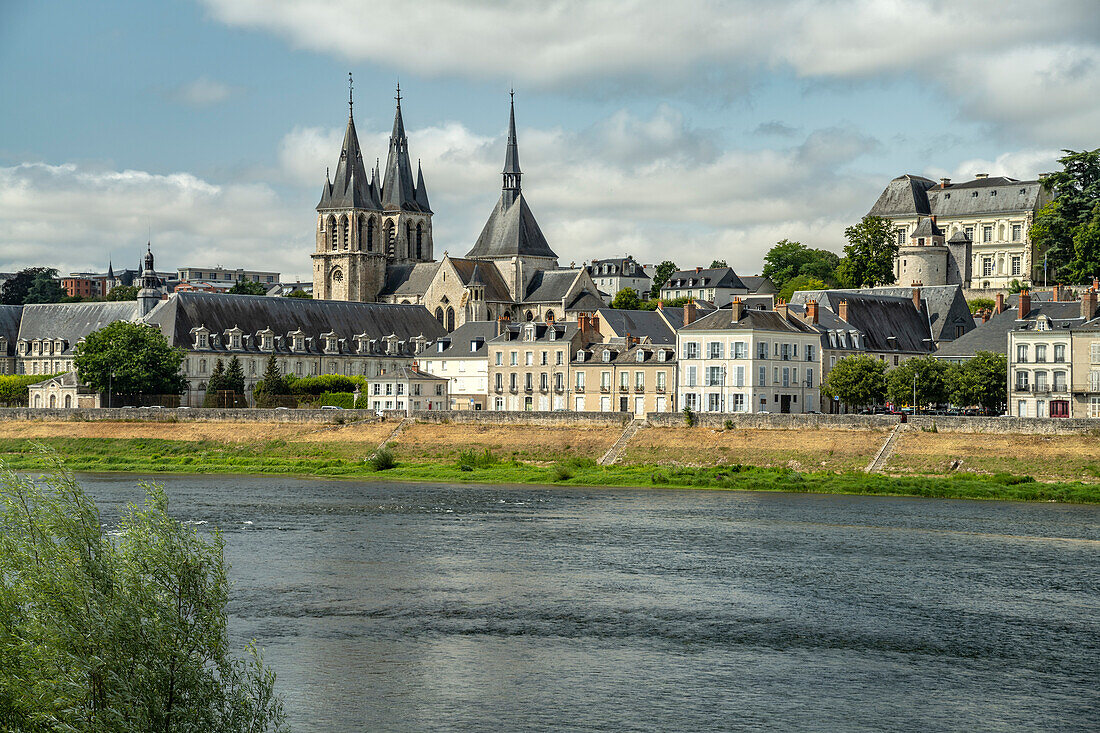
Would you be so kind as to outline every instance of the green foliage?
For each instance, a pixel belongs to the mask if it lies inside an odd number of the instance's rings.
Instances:
[[[977,297],[967,301],[971,314],[974,314],[982,310],[992,310],[995,306],[995,302],[993,298]]]
[[[286,379],[282,374],[274,354],[270,354],[262,377],[256,384],[253,391],[256,407],[276,407],[281,403],[280,397],[290,395],[290,389]]]
[[[675,308],[679,308],[695,300],[695,298],[691,296],[684,296],[661,301],[664,309]]]
[[[259,296],[266,295],[268,287],[261,283],[250,280],[239,280],[227,291],[229,294],[238,295],[255,295]]]
[[[212,370],[211,375],[207,383],[207,395],[212,395],[227,388],[223,386],[225,381],[225,367],[222,359],[218,358]]]
[[[398,465],[395,455],[389,448],[381,447],[366,461],[373,471],[384,471],[392,469]]]
[[[26,405],[28,398],[28,387],[59,375],[0,375],[0,403],[10,404],[15,403]]]
[[[1100,196],[1100,149],[1090,151],[1063,150],[1066,155],[1059,159],[1064,170],[1053,173],[1044,180],[1044,188],[1053,195],[1053,200],[1038,212],[1029,234],[1040,252],[1045,252],[1048,259],[1048,271],[1053,280],[1074,283],[1087,282],[1098,270],[1100,263]]]
[[[690,428],[694,426],[697,420],[695,415],[689,407],[685,407],[682,412],[683,412],[684,420],[686,426]]]
[[[56,464],[52,472],[36,481],[5,470],[0,479],[0,702],[4,730],[33,731],[283,731],[283,703],[274,693],[275,674],[264,667],[255,647],[249,647],[249,661],[236,660],[229,654],[226,604],[229,590],[221,534],[202,535],[169,516],[167,497],[159,486],[142,484],[146,494],[145,506],[130,506],[121,518],[114,541],[100,520],[98,509],[71,475]]]
[[[1026,282],[1022,282],[1018,279],[1013,279],[1008,286],[1008,290],[1010,294],[1017,294],[1028,288],[1029,286]]]
[[[824,281],[810,275],[802,274],[788,281],[778,293],[778,298],[789,302],[794,292],[806,290],[822,290],[828,287]]]
[[[731,418],[724,421],[724,430],[730,431],[734,429],[734,424]]]
[[[762,274],[770,278],[780,294],[790,281],[801,276],[815,278],[830,287],[836,284],[836,269],[840,262],[839,256],[827,250],[808,248],[800,243],[783,239],[770,249],[765,256]]]
[[[349,392],[323,392],[317,402],[317,406],[334,406],[346,409],[355,409],[355,397],[353,393]]]
[[[948,397],[951,403],[960,407],[979,406],[987,410],[999,412],[1003,411],[1007,401],[1007,355],[993,352],[980,351],[966,362],[951,365],[947,372],[946,384]]]
[[[461,452],[456,460],[456,465],[463,470],[486,469],[497,463],[497,459],[488,448],[481,452],[471,448]]]
[[[30,267],[19,271],[4,283],[0,292],[0,304],[11,305],[21,305],[26,303],[31,288],[39,277],[44,276],[51,279],[57,276],[57,270],[53,268],[39,267]],[[37,302],[57,302],[55,301],[33,301]]]
[[[136,286],[120,286],[113,287],[107,294],[106,301],[133,301],[137,299],[138,289]]]
[[[320,375],[295,379],[286,379],[291,394],[300,395],[309,395],[318,396],[326,392],[354,392],[358,386],[361,392],[366,392],[366,379],[361,376],[347,376],[335,374],[329,375]]]
[[[562,463],[556,463],[551,470],[551,474],[553,481],[557,482],[561,481],[565,481],[573,478],[575,474],[572,468]]]
[[[730,267],[724,259],[714,259],[710,265],[710,269],[725,268]]]
[[[67,295],[54,275],[47,272],[39,272],[35,277],[28,290],[24,302],[28,304],[51,303],[58,303]]]
[[[620,290],[613,299],[611,305],[612,309],[635,310],[641,308],[642,302],[636,290],[627,287]]]
[[[895,283],[894,261],[898,251],[898,247],[891,223],[884,218],[868,215],[863,218],[859,224],[846,228],[845,233],[848,243],[844,249],[845,255],[837,269],[837,276],[842,286],[855,288]]]
[[[186,381],[179,372],[185,352],[171,347],[158,329],[142,324],[118,321],[90,334],[77,348],[74,364],[82,382],[101,392],[106,392],[109,388],[113,394],[176,394],[182,394],[186,387]]]
[[[894,404],[909,404],[913,403],[914,376],[916,379],[916,406],[946,402],[948,398],[947,384],[948,364],[931,356],[910,358],[887,374],[887,395]]]
[[[667,281],[671,274],[678,270],[678,266],[670,260],[665,260],[656,266],[652,280],[651,293],[655,295],[659,294],[659,290]]]
[[[233,355],[230,359],[226,368],[223,383],[223,389],[232,391],[238,394],[244,394],[245,390],[245,377],[242,364],[237,356]]]
[[[885,362],[865,354],[843,357],[832,367],[820,385],[821,393],[829,399],[838,398],[840,402],[853,407],[859,407],[882,403],[885,399],[887,388]]]
[[[300,289],[295,289],[285,296],[289,298],[312,299],[312,295]]]

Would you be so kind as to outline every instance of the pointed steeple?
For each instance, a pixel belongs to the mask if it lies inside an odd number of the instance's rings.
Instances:
[[[381,203],[386,210],[416,211],[428,211],[420,206],[417,199],[416,187],[412,173],[408,152],[408,143],[403,122],[399,84],[397,88],[395,117],[391,135],[386,169],[381,192]]]
[[[380,210],[381,206],[376,191],[372,189],[365,169],[354,123],[351,78],[349,73],[349,116],[334,178],[330,181],[326,170],[326,183],[317,209],[354,208]]]
[[[520,167],[514,110],[514,90],[510,90],[510,119],[505,162],[503,172],[503,197],[505,205],[511,205],[520,194],[521,190],[521,179],[522,173]]]
[[[431,212],[430,206],[426,192],[426,188],[422,171],[420,160],[418,159],[417,181],[416,185],[415,196],[416,201],[422,211],[427,213]]]

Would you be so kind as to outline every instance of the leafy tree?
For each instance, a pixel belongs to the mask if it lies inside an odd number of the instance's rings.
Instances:
[[[13,305],[21,305],[25,303],[30,289],[39,275],[45,274],[51,278],[57,277],[57,270],[53,268],[37,267],[31,267],[19,271],[4,283],[0,292],[0,304]]]
[[[1076,283],[1085,282],[1097,272],[1096,266],[1100,261],[1100,242],[1080,229],[1098,216],[1096,209],[1100,202],[1100,149],[1090,151],[1063,150],[1066,155],[1058,160],[1064,169],[1048,176],[1044,181],[1044,189],[1053,195],[1053,200],[1038,212],[1029,233],[1031,239],[1041,252],[1046,252],[1051,273],[1055,279]]]
[[[188,384],[179,372],[185,352],[171,347],[158,329],[142,324],[118,321],[90,334],[82,344],[78,345],[74,363],[81,381],[94,389],[103,392],[109,389],[116,394],[182,394]]]
[[[1091,280],[1096,274],[1100,273],[1100,201],[1092,210],[1089,219],[1074,228],[1072,241],[1074,256],[1069,273],[1069,279],[1076,283],[1083,283]]]
[[[819,290],[826,289],[827,286],[825,282],[810,275],[802,274],[790,280],[785,284],[782,290],[778,293],[778,297],[783,300],[789,301],[795,291],[806,290]]]
[[[106,301],[131,301],[136,300],[139,289],[135,286],[116,286],[107,293]]]
[[[820,386],[822,393],[830,399],[838,398],[840,402],[850,406],[857,407],[882,403],[886,395],[886,366],[884,362],[869,355],[854,355],[839,359],[826,375]]]
[[[266,295],[268,288],[261,283],[250,280],[238,280],[228,291],[229,294],[240,295]]]
[[[265,667],[253,645],[246,662],[230,656],[226,605],[229,591],[223,541],[219,532],[204,536],[169,515],[167,497],[160,486],[144,484],[145,505],[127,507],[114,533],[102,521],[97,507],[74,478],[55,461],[53,472],[36,480],[4,470],[0,476],[0,709],[5,731],[222,731],[237,733],[284,730],[283,701],[274,692],[275,674]]]
[[[245,377],[243,367],[238,357],[234,354],[229,361],[224,374],[223,383],[223,389],[232,391],[239,395],[243,395],[245,391],[244,385],[245,381]]]
[[[784,239],[771,248],[765,256],[762,274],[770,278],[780,293],[789,281],[801,275],[813,277],[829,285],[835,285],[835,271],[841,260],[835,253],[825,250],[808,248],[800,243]]]
[[[39,375],[0,375],[0,404],[8,404],[17,403],[25,406],[29,397],[28,387],[56,376],[56,374],[43,374]]]
[[[291,298],[312,299],[312,295],[300,289],[295,289],[285,296]]]
[[[859,224],[846,228],[845,233],[848,243],[844,249],[845,255],[837,269],[837,277],[845,287],[871,287],[884,284],[891,284],[895,281],[894,262],[899,249],[889,221],[883,218],[869,215],[863,218]]]
[[[28,304],[49,303],[58,303],[67,295],[55,276],[47,272],[39,272],[35,276],[23,302]]]
[[[620,290],[612,300],[611,307],[615,309],[635,310],[641,307],[642,302],[637,292],[633,288],[627,287]]]
[[[269,407],[276,406],[281,402],[278,398],[290,395],[291,391],[286,379],[283,375],[273,354],[270,354],[263,375],[254,387],[253,392],[257,407]]]
[[[1014,279],[1008,284],[1008,290],[1010,294],[1017,294],[1028,288],[1028,285],[1026,283],[1022,283],[1019,279]]]
[[[669,260],[665,260],[656,266],[652,280],[651,291],[654,295],[659,294],[660,288],[665,284],[672,273],[678,271],[678,266],[673,262]]]
[[[916,379],[916,405],[924,405],[945,402],[948,397],[946,382],[948,367],[946,363],[929,356],[910,358],[887,374],[887,395],[894,404],[909,404],[913,401],[914,375]]]
[[[977,297],[967,301],[969,309],[972,315],[982,310],[992,310],[995,306],[995,302],[993,298]]]
[[[714,259],[710,265],[711,269],[721,268],[725,268],[730,267],[724,259]]]
[[[979,351],[970,359],[963,363],[953,364],[948,368],[946,381],[948,396],[951,403],[959,407],[979,406],[988,411],[999,413],[1003,411],[1007,401],[1007,355],[984,351]]]

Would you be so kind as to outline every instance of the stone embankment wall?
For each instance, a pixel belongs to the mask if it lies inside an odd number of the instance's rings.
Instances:
[[[731,422],[734,429],[816,429],[820,428],[862,430],[881,430],[892,429],[898,422],[898,417],[889,415],[835,415],[813,414],[694,413],[697,426],[708,428],[724,428],[727,420]],[[655,427],[683,427],[687,424],[682,413],[650,413],[647,417],[648,423]]]
[[[240,422],[344,424],[348,422],[373,421],[381,420],[373,412],[356,410],[289,409],[285,410],[267,409],[198,408],[189,409],[99,408],[92,409],[0,408],[0,421],[36,420],[49,421],[137,421],[162,422]]]

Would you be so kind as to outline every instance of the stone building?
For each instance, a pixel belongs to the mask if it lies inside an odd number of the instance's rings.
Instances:
[[[676,412],[677,367],[675,345],[656,345],[639,341],[632,336],[594,344],[578,351],[571,365],[572,409],[576,411],[628,412],[642,418],[649,412]]]
[[[117,321],[137,322],[141,319],[140,304],[135,301],[98,302],[43,304],[29,304],[22,307],[15,346],[15,373],[49,375],[72,371],[76,347],[91,333]]]
[[[577,351],[600,339],[597,323],[593,323],[588,315],[582,314],[576,323],[556,322],[548,323],[532,322],[514,324],[504,319],[498,320],[498,334],[488,342],[489,409],[497,411],[551,411],[568,410],[570,406],[569,369]]]
[[[652,280],[649,274],[645,271],[644,266],[635,261],[631,255],[623,258],[594,259],[586,265],[586,269],[601,292],[607,296],[605,300],[609,304],[616,294],[623,289],[629,287],[636,291],[641,298],[647,298],[652,284]]]
[[[368,383],[370,408],[377,412],[392,410],[402,411],[406,416],[411,416],[413,412],[426,410],[430,411],[449,410],[448,379],[436,376],[420,370],[415,360],[411,365],[403,365],[393,369],[386,370]]]
[[[1029,230],[1035,215],[1050,199],[1040,180],[1022,181],[1007,177],[990,177],[982,173],[970,181],[953,184],[945,177],[938,184],[927,178],[906,174],[892,180],[869,211],[871,215],[887,218],[893,227],[900,251],[894,265],[898,284],[906,286],[919,282],[925,285],[958,285],[968,289],[999,289],[1008,287],[1013,279],[1023,282],[1042,282],[1042,255],[1030,241]]]
[[[497,322],[471,321],[431,344],[423,354],[420,362],[422,370],[449,380],[450,410],[485,410],[488,397],[488,341],[497,335]]]
[[[53,377],[28,387],[28,406],[33,408],[62,409],[85,408],[96,408],[101,407],[101,395],[90,388],[79,383],[76,372],[71,371]]]

